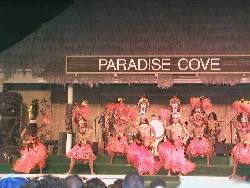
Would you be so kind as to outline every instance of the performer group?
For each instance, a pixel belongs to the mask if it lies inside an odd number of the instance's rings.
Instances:
[[[160,110],[158,116],[147,117],[150,106],[149,101],[143,94],[137,104],[137,109],[125,104],[124,98],[119,98],[114,102],[107,104],[105,108],[105,112],[100,118],[98,122],[100,124],[102,132],[102,138],[100,143],[100,149],[110,156],[109,164],[111,169],[115,155],[124,155],[127,160],[127,165],[133,165],[139,174],[144,175],[156,175],[161,168],[165,169],[168,176],[173,174],[180,175],[185,175],[195,170],[196,165],[192,160],[193,157],[206,156],[206,165],[211,167],[210,158],[215,155],[215,145],[218,141],[218,135],[221,131],[221,125],[217,119],[217,115],[212,110],[212,103],[210,99],[206,97],[190,97],[190,104],[189,119],[186,123],[181,122],[181,102],[177,95],[173,96],[166,107]],[[76,106],[72,120],[72,124],[76,126],[77,130],[75,144],[66,155],[70,160],[69,169],[67,174],[71,174],[76,163],[78,160],[88,162],[91,174],[95,174],[94,167],[94,161],[97,157],[93,152],[91,140],[91,127],[89,121],[90,109],[86,100],[80,105]],[[36,125],[36,115],[30,116],[30,124],[22,131],[21,138],[25,147],[20,151],[21,156],[14,164],[13,169],[17,172],[30,173],[30,171],[38,168],[41,174],[45,166],[48,153],[47,148],[38,137],[37,133],[42,130]],[[242,99],[234,102],[232,105],[237,111],[236,115],[233,119],[233,124],[237,133],[236,144],[232,150],[233,168],[232,175],[236,175],[236,170],[239,163],[246,164],[250,164],[250,125],[249,121],[250,105],[249,101]],[[37,103],[34,100],[30,108],[36,108]],[[128,129],[134,132],[127,134]]]

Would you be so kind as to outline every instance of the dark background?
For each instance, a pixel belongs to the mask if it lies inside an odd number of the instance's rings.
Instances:
[[[73,0],[0,0],[0,53],[9,48],[33,32],[40,27],[45,23],[49,21],[69,7],[73,2]]]

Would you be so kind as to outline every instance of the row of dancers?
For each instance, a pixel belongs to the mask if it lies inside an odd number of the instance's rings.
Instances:
[[[210,159],[214,154],[214,146],[216,138],[221,129],[219,122],[214,112],[207,114],[206,111],[211,111],[212,103],[208,98],[202,97],[194,97],[190,99],[191,106],[189,118],[189,122],[192,126],[192,131],[188,131],[187,126],[180,121],[180,99],[176,96],[172,97],[168,106],[160,111],[160,115],[164,128],[160,137],[156,136],[157,129],[150,124],[147,115],[149,104],[148,100],[144,95],[138,102],[140,121],[138,125],[134,124],[136,116],[136,113],[131,108],[125,105],[124,100],[121,99],[114,103],[111,103],[106,106],[105,110],[109,118],[105,119],[104,130],[111,138],[106,144],[105,150],[109,153],[110,157],[109,165],[112,165],[115,154],[122,154],[126,156],[129,165],[134,165],[139,174],[152,175],[157,174],[160,168],[164,167],[169,175],[173,174],[184,175],[189,173],[196,169],[196,164],[191,161],[191,158],[203,155],[207,158],[206,162],[207,166],[211,166]],[[66,155],[70,160],[68,174],[72,174],[74,166],[78,160],[87,161],[89,165],[91,174],[95,174],[94,169],[94,161],[97,157],[94,153],[91,146],[91,127],[87,118],[90,111],[86,101],[81,105],[76,107],[72,121],[76,124],[77,128],[76,139],[76,143]],[[38,139],[37,134],[39,130],[35,121],[31,120],[29,126],[27,126],[21,134],[22,140],[24,140],[25,146],[20,152],[21,156],[14,164],[13,169],[18,172],[28,173],[38,165],[41,174],[46,163],[46,159],[48,155],[47,149],[40,139]],[[249,119],[250,105],[249,101],[244,100],[234,101],[233,106],[236,108],[237,112],[233,122],[237,132],[238,140],[232,151],[233,167],[232,175],[235,175],[238,163],[250,164],[250,128]],[[137,132],[132,139],[132,143],[128,141],[125,131],[127,126],[132,126]],[[110,125],[114,126],[112,133],[108,132]]]

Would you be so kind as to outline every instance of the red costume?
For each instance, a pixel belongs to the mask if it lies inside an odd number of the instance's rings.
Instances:
[[[160,144],[158,149],[160,160],[162,161],[163,165],[166,170],[170,170],[175,173],[179,172],[179,173],[183,174],[187,174],[191,172],[195,169],[196,165],[190,161],[186,159],[184,155],[184,151],[183,146],[182,139],[176,139],[173,141],[166,141]]]
[[[152,137],[151,133],[156,134],[152,126],[151,125],[150,126],[146,117],[146,111],[147,113],[149,107],[149,103],[148,99],[144,96],[142,96],[138,103],[138,107],[140,118],[140,128],[136,130],[138,130],[139,131],[136,138],[134,142],[129,146],[127,154],[127,160],[134,165],[137,170],[139,174],[148,174],[152,175],[157,174],[162,165],[159,161],[155,160],[155,159],[150,147],[152,147],[152,139],[154,139],[154,137]]]
[[[40,165],[44,167],[46,162],[46,159],[48,155],[47,149],[45,145],[40,142],[42,141],[38,140],[33,143],[30,143],[22,150],[20,152],[22,156],[15,162],[13,169],[17,172],[30,173],[31,170],[39,164]]]
[[[240,162],[238,163],[246,164],[250,164],[250,142],[246,140],[242,139],[241,139],[239,143],[236,144],[232,150],[232,157],[238,160]],[[238,132],[242,135],[249,134],[250,132],[250,124],[248,123],[248,119],[246,115],[242,114],[241,115],[241,123],[245,123],[245,126],[239,125],[236,127],[237,131]]]
[[[250,148],[249,144],[245,143],[243,142],[245,141],[242,141],[237,144],[236,144],[232,150],[232,157],[238,160],[240,162],[238,163],[246,164],[250,164]]]
[[[128,147],[127,136],[126,138],[125,134],[119,133],[115,133],[115,134],[110,141],[107,147],[106,148],[107,151],[111,152],[124,154],[127,153]]]
[[[206,155],[208,152],[210,147],[209,146],[208,139],[206,138],[202,135],[196,135],[191,141],[187,149],[187,153],[191,153],[192,158],[193,157],[196,157],[202,155]]]
[[[128,161],[134,165],[137,170],[139,174],[148,174],[152,175],[157,174],[162,165],[160,162],[155,160],[153,155],[152,152],[143,145],[135,142],[129,146],[127,155]]]
[[[85,140],[82,140],[78,142],[66,155],[68,158],[72,158],[76,160],[89,161],[89,159],[91,159],[95,160],[96,158],[96,157],[93,152],[91,145]]]

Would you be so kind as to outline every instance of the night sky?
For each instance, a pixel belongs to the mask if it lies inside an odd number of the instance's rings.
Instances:
[[[0,0],[0,53],[14,45],[15,43],[20,42],[23,38],[32,33],[37,29],[44,23],[48,22],[69,7],[75,0]],[[237,4],[243,8],[246,6],[250,6],[250,0],[161,0],[167,3],[174,4],[178,2],[184,5],[193,6],[194,9],[196,9],[198,4],[202,4],[210,8],[213,8],[213,6],[223,5],[225,7],[233,2]],[[91,2],[96,0],[90,0]]]
[[[46,23],[69,7],[72,4],[73,0],[0,0],[0,53],[14,45],[16,43],[20,41],[28,35],[33,32],[40,27],[44,23]]]

